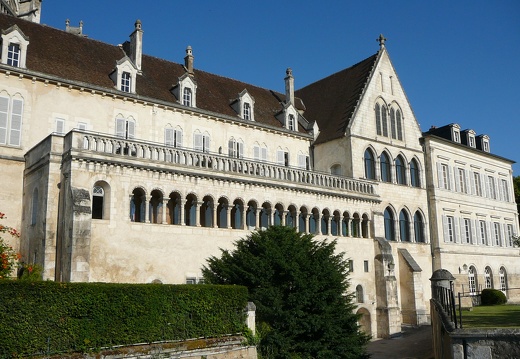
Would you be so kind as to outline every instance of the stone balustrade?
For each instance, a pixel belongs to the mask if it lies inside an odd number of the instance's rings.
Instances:
[[[377,197],[376,186],[373,182],[345,177],[309,170],[285,166],[274,163],[243,158],[234,158],[220,154],[197,151],[185,148],[180,148],[134,139],[128,139],[102,134],[73,130],[66,136],[72,136],[72,149],[79,150],[85,150],[101,154],[153,161],[185,167],[194,167],[231,174],[284,181],[284,182],[329,188],[336,190],[342,190],[372,197]]]

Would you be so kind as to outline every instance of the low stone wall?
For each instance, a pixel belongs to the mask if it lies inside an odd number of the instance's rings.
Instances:
[[[436,359],[469,359],[473,358],[484,359],[492,359],[496,358],[505,359],[513,359],[520,358],[520,329],[455,329],[453,325],[436,302],[432,299],[431,304],[432,332],[433,332],[433,348]]]
[[[107,349],[102,350],[96,353],[63,355],[47,357],[53,359],[61,358],[78,359],[117,359],[121,358],[130,359],[155,359],[159,358],[164,359],[180,359],[184,358],[197,359],[258,359],[257,355],[256,346],[243,346],[244,338],[240,336],[231,336],[222,338],[208,338],[192,339],[184,341],[154,343],[150,344],[140,344]]]

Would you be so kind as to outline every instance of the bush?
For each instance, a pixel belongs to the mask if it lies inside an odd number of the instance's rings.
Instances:
[[[507,299],[505,295],[502,291],[494,289],[483,289],[481,295],[481,304],[484,305],[498,305],[507,303]]]
[[[190,338],[211,337],[240,333],[245,329],[245,308],[247,304],[247,288],[238,286],[137,284],[83,283],[59,283],[48,281],[0,280],[0,358],[23,357],[35,355],[54,355],[69,352],[88,352],[102,347],[169,340],[181,340]]]

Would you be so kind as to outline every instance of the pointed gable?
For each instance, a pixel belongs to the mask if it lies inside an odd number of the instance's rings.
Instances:
[[[360,100],[374,66],[377,61],[379,53],[378,53],[352,66],[296,91],[296,95],[302,99],[306,109],[305,114],[305,118],[310,122],[316,121],[320,130],[316,143],[323,143],[343,136],[352,118],[359,100]]]

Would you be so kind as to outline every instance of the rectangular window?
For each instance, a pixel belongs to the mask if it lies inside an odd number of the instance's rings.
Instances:
[[[19,67],[20,63],[20,48],[19,44],[10,43],[8,47],[7,60],[7,64],[14,67]]]
[[[348,263],[349,272],[353,272],[354,270],[354,264],[353,260],[349,260]]]
[[[503,199],[504,201],[509,202],[510,200],[508,185],[507,180],[503,179],[501,180],[501,184]]]
[[[469,136],[469,141],[470,147],[475,148],[475,138],[473,136]]]
[[[23,114],[23,100],[17,99],[11,99],[8,97],[0,97],[0,144],[5,144],[13,146],[20,146],[21,142],[22,112]]]
[[[455,238],[454,217],[450,216],[448,216],[446,217],[447,223],[447,230],[448,242],[452,242],[451,243],[455,242]]]
[[[185,87],[183,91],[183,105],[190,107],[192,106],[192,89],[188,87]]]
[[[454,130],[453,132],[454,138],[453,137],[454,142],[460,143],[460,132],[458,130]]]
[[[210,140],[210,139],[209,135],[205,134],[195,133],[194,136],[194,148],[195,150],[205,152],[209,152]]]
[[[79,122],[77,128],[80,130],[87,130],[87,124],[82,122]]]
[[[277,150],[277,164],[280,165],[288,167],[289,165],[289,153],[285,151],[281,150]]]
[[[249,120],[251,119],[250,112],[250,104],[246,102],[245,104],[244,102],[243,112],[243,116],[244,120]]]
[[[470,219],[466,218],[464,220],[464,235],[465,243],[470,244],[471,242],[471,223]]]
[[[500,228],[500,224],[496,222],[493,223],[494,227],[494,232],[495,244],[496,246],[500,246],[501,244],[501,237]]]
[[[441,164],[441,186],[439,187],[446,189],[450,189],[449,180],[449,168],[447,164]]]
[[[131,74],[128,72],[123,72],[121,78],[121,91],[126,92],[131,92]]]
[[[514,235],[513,226],[512,224],[508,224],[507,227],[507,236],[508,246],[512,247],[513,245],[513,239]]]
[[[485,140],[484,140],[483,144],[484,150],[485,152],[489,152],[489,142]]]
[[[307,156],[303,154],[298,154],[298,166],[299,168],[309,170],[310,168],[309,156]]]
[[[480,232],[480,236],[481,242],[483,245],[488,245],[487,232],[486,226],[486,222],[484,221],[479,221]]]
[[[288,117],[288,129],[294,131],[295,129],[295,119],[294,115],[290,114]]]
[[[466,178],[465,174],[465,170],[461,168],[458,168],[458,176],[459,186],[460,192],[465,193],[467,193]]]
[[[364,272],[369,272],[369,262],[370,261],[366,260],[364,262]]]
[[[496,199],[497,197],[496,198],[495,180],[493,176],[488,176],[488,190],[489,198]]]
[[[482,187],[480,175],[478,172],[473,172],[474,185],[475,191],[475,195],[480,196],[482,196]]]
[[[243,158],[243,144],[233,139],[231,139],[228,144],[228,153],[229,157],[238,158]]]
[[[63,119],[57,118],[56,121],[56,133],[61,134],[63,134],[65,131],[65,120]]]

